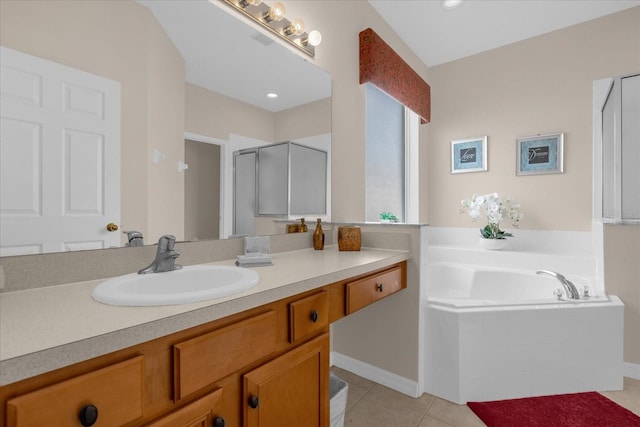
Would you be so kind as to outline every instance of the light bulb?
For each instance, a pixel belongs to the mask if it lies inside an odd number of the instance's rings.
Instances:
[[[249,5],[256,6],[260,5],[262,2],[262,0],[239,0],[238,3],[243,9],[246,9]]]
[[[290,25],[283,30],[284,34],[288,36],[293,35],[300,35],[305,32],[304,31],[304,24],[303,20],[299,19],[297,19],[292,21]]]
[[[269,10],[262,18],[267,22],[275,21],[279,21],[283,19],[286,12],[285,6],[281,3],[277,2],[273,3]]]
[[[314,30],[309,33],[307,40],[308,42],[311,46],[317,46],[321,43],[322,39],[321,33],[316,30]]]

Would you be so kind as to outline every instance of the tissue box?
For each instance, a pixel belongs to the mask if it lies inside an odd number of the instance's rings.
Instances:
[[[339,226],[338,229],[338,245],[340,251],[360,251],[361,247],[361,231],[360,227],[352,226]]]

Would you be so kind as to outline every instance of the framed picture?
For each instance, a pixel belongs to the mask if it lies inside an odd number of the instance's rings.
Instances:
[[[517,166],[516,175],[550,174],[563,173],[563,145],[564,133],[558,133],[554,134],[540,135],[528,137],[517,138]]]
[[[487,136],[480,137],[454,140],[451,141],[451,174],[461,173],[487,171]]]

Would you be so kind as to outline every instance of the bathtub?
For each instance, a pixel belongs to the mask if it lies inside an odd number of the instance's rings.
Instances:
[[[482,401],[588,391],[621,390],[623,378],[623,305],[618,297],[606,294],[589,278],[567,275],[582,294],[586,286],[590,296],[579,300],[558,300],[557,291],[563,287],[554,277],[536,275],[535,271],[513,270],[441,263],[433,263],[427,267],[427,287],[424,308],[426,326],[424,383],[426,392],[459,404],[471,401]]]

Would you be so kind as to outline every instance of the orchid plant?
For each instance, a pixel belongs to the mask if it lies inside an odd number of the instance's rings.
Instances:
[[[513,234],[500,230],[499,225],[505,216],[511,220],[514,227],[517,228],[519,221],[524,217],[520,210],[520,205],[516,203],[509,197],[503,200],[496,192],[484,195],[474,194],[470,200],[462,200],[460,213],[467,212],[474,222],[480,217],[483,209],[486,215],[488,224],[484,228],[480,229],[481,237],[487,239],[503,239],[514,236]]]

